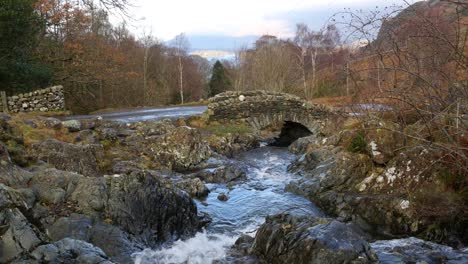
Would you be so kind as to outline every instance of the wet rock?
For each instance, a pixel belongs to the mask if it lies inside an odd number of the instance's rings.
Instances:
[[[54,243],[40,246],[31,253],[31,256],[38,261],[49,263],[71,263],[104,264],[113,264],[106,255],[100,248],[96,247],[89,243],[79,240],[69,238],[65,238]]]
[[[316,219],[309,217],[294,216],[286,214],[267,217],[266,221],[257,232],[252,248],[255,253],[260,256],[269,263],[377,263],[377,258],[367,242],[346,225],[337,221]]]
[[[176,186],[182,190],[186,191],[190,196],[195,197],[205,197],[209,194],[209,189],[205,186],[201,180],[197,178],[193,178],[195,179],[188,179],[177,181],[175,182],[175,186]]]
[[[372,243],[371,246],[378,256],[380,263],[386,264],[399,263],[426,263],[430,264],[445,263],[452,263],[457,264],[468,263],[468,252],[466,249],[462,251],[456,250],[450,247],[433,243],[412,237],[408,238],[391,240],[383,240]]]
[[[146,246],[154,246],[166,241],[179,238],[184,238],[195,234],[199,228],[199,219],[197,215],[197,208],[193,200],[186,193],[179,190],[166,183],[158,177],[146,172],[134,172],[129,175],[123,175],[119,177],[112,177],[108,178],[108,198],[106,208],[109,217],[115,225],[119,226],[125,231],[138,237],[147,243]]]
[[[94,176],[92,177],[99,176],[97,160],[100,155],[102,155],[102,147],[99,145],[76,145],[53,139],[38,143],[33,144],[31,154],[38,159],[46,162],[54,166],[58,169],[79,173],[88,176]]]
[[[208,168],[194,174],[193,176],[199,178],[207,183],[226,183],[231,182],[237,180],[245,179],[247,171],[247,167],[243,164],[236,162],[226,161],[224,165],[214,168]]]
[[[224,193],[220,193],[217,197],[218,200],[223,201],[227,201],[229,199],[228,195]]]
[[[62,126],[67,129],[68,129],[69,132],[77,132],[81,130],[82,129],[81,124],[82,123],[78,120],[67,120],[62,122]]]

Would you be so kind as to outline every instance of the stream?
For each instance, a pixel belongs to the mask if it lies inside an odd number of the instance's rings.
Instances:
[[[175,242],[171,247],[156,251],[147,249],[134,255],[136,264],[158,263],[211,263],[216,260],[224,260],[227,251],[241,234],[255,235],[255,231],[264,221],[267,215],[285,212],[291,212],[297,214],[311,214],[319,216],[323,214],[315,205],[306,198],[283,191],[286,184],[299,176],[287,172],[287,167],[296,156],[288,151],[287,148],[273,147],[261,147],[242,154],[236,158],[248,166],[247,178],[246,182],[240,182],[230,188],[225,184],[206,184],[211,191],[208,197],[202,201],[197,200],[197,205],[200,211],[208,213],[212,218],[212,222],[207,229],[188,240]],[[226,193],[229,197],[229,201],[221,201],[216,198],[220,193]]]
[[[212,223],[202,232],[197,233],[194,237],[183,241],[179,240],[161,249],[148,249],[132,254],[136,264],[174,264],[183,263],[190,264],[233,263],[227,257],[227,253],[240,235],[245,234],[255,236],[256,229],[264,222],[266,216],[286,212],[319,216],[326,216],[315,205],[306,198],[284,191],[285,186],[291,181],[301,177],[287,171],[287,166],[297,157],[286,148],[265,146],[238,155],[235,159],[246,164],[248,168],[247,179],[230,186],[225,184],[206,184],[211,191],[207,198],[203,200],[195,200],[200,211],[208,213],[212,218]],[[446,263],[461,264],[468,263],[468,249],[454,250],[449,247],[410,237],[401,239],[375,241],[370,245],[376,252],[381,263]],[[228,194],[229,199],[225,201],[217,200],[220,193]]]

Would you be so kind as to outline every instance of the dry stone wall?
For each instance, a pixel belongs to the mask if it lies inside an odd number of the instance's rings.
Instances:
[[[245,121],[258,131],[271,125],[276,125],[286,121],[290,121],[302,124],[314,133],[318,131],[322,123],[333,112],[325,106],[311,103],[291,94],[262,91],[247,91],[243,92],[229,91],[217,95],[214,97],[210,98],[208,108],[209,119],[213,121],[221,121],[240,120]]]
[[[6,100],[8,111],[12,113],[25,112],[38,112],[59,111],[65,109],[65,100],[64,95],[63,86],[55,86],[27,93],[20,94],[8,97]]]

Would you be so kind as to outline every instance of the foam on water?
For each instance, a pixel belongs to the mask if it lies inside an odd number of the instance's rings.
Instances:
[[[209,234],[206,232],[199,233],[194,237],[184,241],[180,240],[176,242],[170,247],[157,251],[149,249],[134,254],[133,256],[136,264],[177,263],[200,264],[212,263],[213,261],[225,258],[227,249],[233,245],[236,240],[236,236],[231,236],[220,234]]]

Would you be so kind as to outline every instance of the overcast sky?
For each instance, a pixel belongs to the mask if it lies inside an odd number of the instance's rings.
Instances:
[[[394,4],[404,4],[403,0],[305,0],[133,0],[135,7],[131,8],[130,12],[135,21],[130,23],[135,33],[140,35],[142,31],[150,32],[159,39],[166,41],[171,39],[179,33],[184,32],[189,36],[200,35],[238,37],[269,34],[285,38],[291,36],[294,32],[295,23],[304,22],[317,29],[321,27],[331,15],[346,8],[359,9],[365,9]]]

